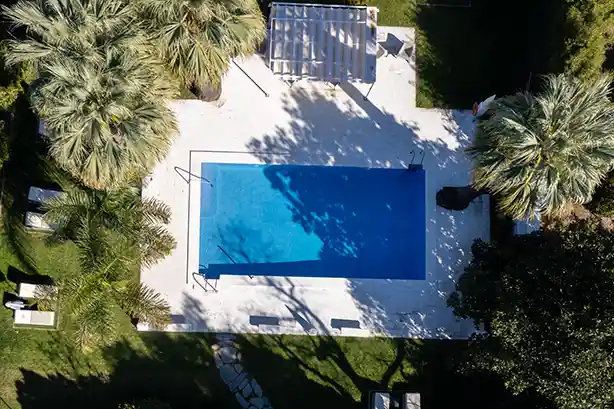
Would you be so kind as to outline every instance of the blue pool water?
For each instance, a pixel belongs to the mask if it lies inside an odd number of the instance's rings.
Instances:
[[[201,202],[199,261],[201,274],[211,278],[227,275],[415,279],[425,280],[426,260],[425,176],[424,170],[341,167],[282,165],[256,165],[203,163],[202,167]]]

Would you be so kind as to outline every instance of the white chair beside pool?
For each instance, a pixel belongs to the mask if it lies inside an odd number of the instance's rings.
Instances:
[[[48,231],[53,231],[57,226],[47,223],[44,219],[44,215],[39,213],[31,212],[26,212],[26,220],[25,225],[29,228]]]
[[[371,409],[390,409],[390,399],[390,394],[388,393],[375,393],[374,396]]]
[[[390,392],[392,393],[384,392],[376,392],[372,394],[370,409],[389,409],[393,408],[406,409],[421,409],[421,397],[420,393],[408,393]]]

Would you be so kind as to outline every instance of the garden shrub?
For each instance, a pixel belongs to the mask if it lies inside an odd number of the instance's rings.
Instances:
[[[614,172],[611,172],[595,191],[592,199],[586,206],[592,213],[602,216],[614,216]]]
[[[614,21],[614,0],[567,0],[565,55],[565,71],[576,76],[586,79],[594,77],[600,73],[605,62],[607,49],[614,43],[614,33],[612,29]]]
[[[2,164],[7,160],[9,155],[8,146],[9,141],[8,140],[8,133],[5,127],[5,122],[0,120],[0,169],[2,168]]]

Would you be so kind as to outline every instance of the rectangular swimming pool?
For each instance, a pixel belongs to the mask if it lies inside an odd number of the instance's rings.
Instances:
[[[199,259],[199,272],[209,278],[218,278],[223,275],[326,277],[396,279],[426,279],[426,222],[425,173],[421,168],[417,170],[328,166],[262,165],[202,163]]]

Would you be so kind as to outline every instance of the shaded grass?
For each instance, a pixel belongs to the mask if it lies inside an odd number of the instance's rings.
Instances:
[[[497,378],[484,374],[462,374],[459,369],[466,358],[465,353],[466,341],[430,340],[411,340],[380,338],[318,337],[295,336],[246,336],[239,340],[245,367],[258,380],[274,407],[281,409],[311,409],[316,401],[329,407],[355,409],[366,407],[371,391],[384,390],[416,392],[421,393],[422,407],[432,409],[448,409],[453,407],[479,409],[492,409],[495,402],[498,408],[512,407],[520,402],[525,409],[533,407],[527,400],[511,396]]]
[[[497,379],[483,374],[460,374],[458,364],[463,362],[466,342],[433,340],[424,341],[381,338],[368,338],[246,335],[237,337],[235,343],[242,353],[243,365],[262,387],[264,394],[276,409],[311,409],[314,405],[344,409],[364,408],[371,392],[385,390],[419,392],[423,407],[431,409],[446,409],[453,407],[479,409],[533,407],[526,399],[512,397]],[[93,350],[85,354],[72,348],[62,332],[37,332],[19,333],[20,362],[0,363],[0,369],[4,373],[2,395],[12,408],[74,407],[115,408],[118,403],[154,397],[179,408],[219,407],[241,409],[233,396],[222,382],[212,357],[211,345],[214,341],[212,334],[127,333],[124,339],[108,347]]]
[[[522,89],[539,87],[539,76],[543,74],[561,72],[563,68],[563,56],[565,36],[564,12],[562,3],[555,0],[536,2],[525,0],[514,2],[495,2],[487,0],[473,0],[471,8],[415,6],[410,25],[417,27],[417,56],[418,78],[417,105],[423,107],[470,108],[473,102],[480,101],[493,94],[500,96],[510,94]]]
[[[86,354],[71,348],[71,344],[61,332],[48,332],[36,331],[37,340],[30,336],[22,348],[24,352],[20,363],[12,366],[5,376],[7,388],[1,394],[11,407],[29,409],[53,407],[116,408],[120,403],[137,401],[146,398],[156,398],[178,408],[220,407],[234,409],[241,409],[221,380],[213,361],[209,336],[201,334],[186,335],[157,333],[143,334],[129,334],[121,341],[111,346],[90,351]],[[23,335],[21,330],[19,335],[23,342]]]

